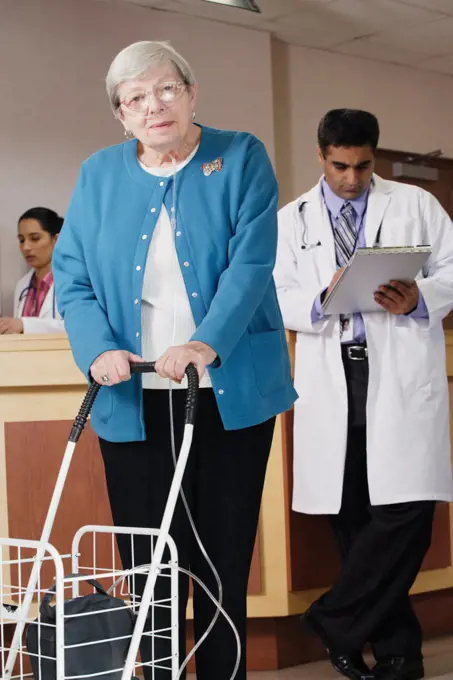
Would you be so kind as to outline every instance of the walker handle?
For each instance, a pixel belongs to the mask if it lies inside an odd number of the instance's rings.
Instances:
[[[185,373],[188,380],[188,385],[185,410],[185,423],[187,424],[194,425],[198,398],[199,379],[198,372],[194,364],[189,364],[186,368]],[[131,362],[130,367],[131,373],[134,374],[155,373],[155,362]]]
[[[155,373],[155,362],[131,362],[130,367],[131,373],[136,374],[151,373]]]

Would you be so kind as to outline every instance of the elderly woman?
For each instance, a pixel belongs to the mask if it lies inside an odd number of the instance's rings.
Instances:
[[[217,130],[194,123],[197,87],[191,67],[168,43],[140,42],[123,49],[112,62],[106,80],[111,107],[131,141],[100,151],[83,164],[54,256],[57,299],[79,368],[103,385],[92,413],[92,426],[99,435],[114,523],[119,525],[159,527],[173,472],[169,408],[169,380],[173,381],[174,414],[177,446],[181,442],[185,393],[184,372],[189,362],[196,365],[201,380],[200,399],[192,449],[185,478],[185,491],[200,537],[222,580],[224,605],[239,631],[243,649],[238,679],[245,680],[246,592],[267,462],[273,436],[275,415],[290,408],[295,398],[284,331],[272,277],[277,241],[277,183],[263,144],[250,134]],[[228,680],[236,658],[235,638],[221,616],[196,658],[198,680]],[[216,593],[216,584],[210,569],[194,541],[182,502],[175,514],[171,533],[177,544],[180,564],[191,569]],[[200,639],[216,612],[205,594],[195,585],[194,594],[195,637]],[[129,362],[140,359],[157,360],[157,375],[131,378]],[[181,654],[184,650],[188,583],[181,582]],[[124,567],[131,565],[130,541],[118,542]],[[156,655],[169,654],[168,642],[155,638]],[[148,563],[150,556],[145,544],[134,562]],[[142,644],[142,661],[150,659],[150,645]],[[145,677],[160,678],[159,671],[145,669]]]

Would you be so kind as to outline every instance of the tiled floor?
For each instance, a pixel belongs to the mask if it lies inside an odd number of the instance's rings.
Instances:
[[[453,680],[453,638],[444,638],[444,639],[427,642],[424,650],[425,660],[426,680]],[[325,662],[322,662],[276,672],[269,672],[249,673],[247,677],[250,680],[339,680],[340,676],[333,670],[329,663]],[[194,676],[189,676],[190,680],[194,680]]]

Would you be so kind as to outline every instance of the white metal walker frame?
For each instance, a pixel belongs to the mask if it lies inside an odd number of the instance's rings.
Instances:
[[[30,610],[36,595],[39,599],[50,590],[41,587],[41,570],[44,563],[51,561],[54,565],[55,575],[56,659],[56,680],[69,680],[64,671],[65,659],[64,627],[65,622],[64,605],[65,589],[71,588],[73,598],[79,595],[79,582],[93,578],[113,580],[113,590],[119,581],[123,582],[138,572],[147,574],[146,583],[142,594],[125,664],[121,674],[121,680],[130,680],[137,666],[149,665],[163,668],[162,661],[169,661],[172,680],[177,677],[179,667],[178,604],[178,564],[176,547],[169,534],[170,527],[179,494],[192,440],[198,389],[198,373],[193,365],[189,365],[186,370],[188,385],[184,435],[160,529],[149,529],[91,526],[81,528],[74,537],[71,555],[62,555],[48,542],[76,444],[83,430],[100,386],[95,383],[91,384],[74,424],[61,466],[43,529],[40,541],[29,541],[20,539],[0,538],[0,557],[2,563],[0,569],[0,648],[3,673],[3,680],[32,677],[30,673],[24,673],[24,657],[28,654],[22,642],[26,625],[35,621],[30,616]],[[137,656],[142,635],[157,635],[164,638],[167,631],[156,631],[144,632],[150,606],[153,616],[155,606],[169,607],[171,612],[171,624],[168,636],[171,640],[171,659],[158,660],[145,664],[137,664]],[[134,565],[132,570],[115,569],[114,540],[117,534],[129,534],[132,539],[136,536],[149,536],[151,543],[151,565]],[[97,534],[110,534],[112,538],[112,565],[102,569],[96,567],[95,550],[93,550],[94,574],[80,574],[80,541],[90,532],[95,542]],[[162,572],[170,569],[171,588],[170,603],[154,601],[153,595],[158,577],[165,577]],[[4,583],[4,568],[16,567],[18,571],[18,585]],[[138,363],[130,365],[133,373],[154,372],[154,363]],[[120,678],[120,670],[115,674],[110,669],[104,673],[75,676],[81,679],[99,677]],[[14,634],[9,648],[5,642],[5,624],[15,624]],[[32,570],[26,586],[21,583],[22,566],[32,563]],[[73,575],[64,577],[64,561],[71,559]],[[161,564],[167,546],[170,552],[170,563]],[[9,559],[9,549],[17,549],[17,559]],[[19,675],[13,675],[18,653],[20,670]],[[16,607],[14,611],[6,604],[7,600]],[[38,680],[47,680],[41,673],[41,666]],[[133,610],[137,598],[133,595]],[[38,632],[40,619],[38,615]]]
[[[134,594],[134,584],[130,593],[131,601],[126,599],[128,593],[123,591],[123,585],[140,573],[148,573],[149,565],[140,566],[133,562],[131,570],[125,570],[115,561],[115,536],[121,534],[129,536],[133,547],[135,537],[149,537],[152,556],[155,541],[159,535],[160,530],[90,525],[78,529],[73,540],[71,554],[62,556],[51,544],[17,539],[0,539],[0,554],[4,565],[18,570],[19,577],[17,583],[11,585],[0,578],[0,590],[5,600],[19,602],[18,611],[23,604],[23,598],[27,591],[27,584],[22,585],[20,575],[23,567],[33,562],[40,552],[42,565],[51,562],[55,573],[54,583],[55,593],[55,624],[43,623],[39,614],[36,618],[29,613],[25,618],[24,625],[37,623],[39,632],[49,626],[55,628],[56,644],[56,657],[47,657],[39,651],[37,655],[31,654],[21,639],[16,652],[19,657],[16,662],[18,669],[10,677],[15,680],[33,677],[26,667],[26,657],[37,656],[39,669],[43,660],[55,661],[55,680],[67,680],[71,677],[65,673],[65,652],[79,645],[67,645],[65,638],[65,625],[70,618],[91,616],[94,612],[68,616],[64,612],[65,595],[69,589],[71,598],[79,597],[80,582],[90,579],[111,584],[109,589],[106,583],[105,589],[117,596],[116,590],[121,590],[120,597],[125,598],[124,606],[136,611],[141,606],[139,597]],[[162,565],[161,578],[169,578],[171,582],[169,599],[152,600],[148,609],[152,629],[143,636],[168,639],[171,651],[166,657],[158,658],[153,653],[151,662],[147,663],[149,667],[169,671],[168,677],[173,679],[177,677],[179,666],[178,575],[177,550],[172,538],[168,537],[167,545],[170,552],[170,560]],[[17,613],[5,613],[4,608],[0,612],[0,637],[1,667],[4,668],[13,647],[6,642],[6,627],[10,624],[20,624]],[[110,564],[97,563],[97,540],[100,535],[111,536],[111,553]],[[160,606],[170,611],[168,628],[158,629],[155,625],[155,612]],[[34,594],[40,599],[50,591],[46,586],[41,587],[42,578],[40,573]],[[84,540],[86,545],[92,548],[93,560],[87,559],[85,567],[85,556],[80,544]],[[109,679],[115,674],[119,680],[125,670],[121,667],[113,671],[108,669]],[[17,550],[17,559],[7,559],[6,554],[11,548]],[[102,678],[104,673],[93,673],[89,675],[79,675],[78,678]],[[90,644],[101,644],[105,642],[114,642],[116,638],[106,638]],[[146,664],[135,663],[135,671]],[[44,673],[41,680],[49,680]],[[98,611],[95,616],[103,616]],[[71,572],[71,576],[64,575]]]

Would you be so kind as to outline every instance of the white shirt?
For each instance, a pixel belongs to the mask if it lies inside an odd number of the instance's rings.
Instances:
[[[169,347],[186,344],[195,332],[196,327],[178,260],[174,239],[173,229],[167,209],[163,204],[154,230],[148,253],[143,282],[141,319],[142,327],[142,356],[147,361],[157,360]],[[141,167],[152,175],[166,177],[175,174],[188,164],[198,150],[197,146],[187,159],[175,166],[160,168],[148,168],[141,163]],[[143,374],[143,385],[144,389],[169,389],[169,382],[154,374]],[[200,387],[211,387],[211,382],[207,371],[200,383]],[[188,385],[185,379],[182,384],[172,383],[172,389],[184,388]],[[176,204],[178,197],[178,182],[176,178]]]

